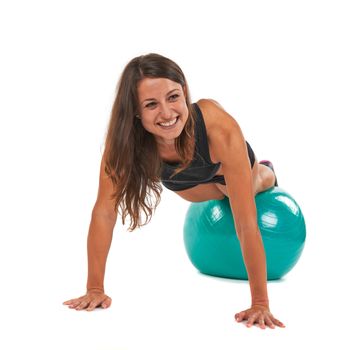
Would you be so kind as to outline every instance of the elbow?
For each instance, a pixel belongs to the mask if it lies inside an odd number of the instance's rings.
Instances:
[[[236,232],[238,240],[242,243],[244,240],[252,238],[261,237],[260,232],[258,225],[251,225],[247,226],[236,226]]]
[[[91,214],[92,218],[100,218],[108,222],[115,224],[117,219],[117,213],[113,211],[109,210],[108,210],[105,208],[98,207],[95,206],[93,209]]]

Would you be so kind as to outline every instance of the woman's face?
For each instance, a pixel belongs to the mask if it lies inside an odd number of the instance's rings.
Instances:
[[[145,78],[138,83],[139,110],[142,124],[145,129],[154,135],[156,140],[160,146],[169,146],[174,145],[175,140],[181,133],[188,118],[188,109],[186,104],[185,95],[181,85],[171,80],[164,78]]]

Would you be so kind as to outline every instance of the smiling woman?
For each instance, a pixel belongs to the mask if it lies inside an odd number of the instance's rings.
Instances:
[[[114,201],[112,217],[120,210],[123,225],[128,214],[131,221],[129,232],[148,223],[159,202],[162,189],[160,185],[163,157],[175,153],[181,162],[173,174],[179,173],[189,165],[192,159],[194,148],[194,111],[190,100],[189,91],[184,74],[177,64],[165,57],[155,54],[151,54],[134,58],[125,68],[119,81],[116,98],[113,106],[105,144],[104,161],[105,173],[113,184],[112,198]],[[156,201],[150,203],[151,191]],[[146,218],[145,223],[141,221],[142,211]]]
[[[263,329],[267,323],[270,327],[282,324],[269,312],[266,282],[266,266],[263,246],[257,223],[254,195],[258,192],[272,187],[276,181],[272,166],[268,167],[258,163],[251,147],[245,140],[238,124],[217,102],[204,98],[192,104],[187,83],[183,72],[175,62],[159,54],[149,54],[134,58],[126,66],[119,81],[106,136],[104,153],[101,160],[99,189],[97,199],[93,209],[88,238],[88,270],[87,293],[82,297],[64,302],[72,308],[92,310],[98,306],[109,307],[112,301],[104,292],[103,282],[106,262],[117,217],[120,213],[124,226],[126,217],[130,216],[129,232],[148,223],[159,202],[162,190],[161,183],[167,188],[176,192],[179,196],[192,202],[228,197],[235,220],[236,228],[250,281],[252,297],[252,307],[239,315],[243,318],[247,317],[249,325],[257,320]],[[145,223],[141,221],[142,211],[146,217]]]
[[[188,109],[186,104],[185,93],[181,85],[169,79],[161,78],[145,78],[138,84],[139,106],[140,112],[142,116],[141,121],[143,127],[154,136],[158,148],[174,148],[175,144],[175,139],[179,137],[188,119]],[[164,91],[168,92],[164,95]]]

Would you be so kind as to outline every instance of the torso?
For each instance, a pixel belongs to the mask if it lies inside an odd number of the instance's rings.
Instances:
[[[230,126],[225,124],[232,122],[231,118],[227,119],[221,119],[209,111],[208,104],[208,100],[204,99],[200,99],[197,103],[202,113],[206,128],[209,152],[212,163],[216,163],[220,162],[220,147],[222,147],[222,135],[221,131],[226,129]],[[207,183],[203,184],[200,184],[188,189],[180,191],[175,191],[179,196],[191,202],[198,202],[210,200],[220,200],[227,196],[228,196],[226,186],[218,183]],[[159,151],[162,159],[167,162],[172,163],[170,162],[177,163],[181,161],[174,148],[174,149]],[[256,161],[252,169],[253,181],[255,183],[258,177],[258,165]],[[221,164],[215,175],[223,175],[222,166]],[[211,100],[211,102],[217,103]]]
[[[217,152],[218,152],[215,146],[212,141],[215,131],[215,120],[216,122],[215,116],[211,115],[206,109],[205,100],[199,100],[197,103],[202,113],[205,124],[207,135],[209,150],[210,157],[212,162],[216,163],[220,162]],[[169,150],[159,150],[160,155],[163,160],[170,163],[176,163],[180,162],[180,159],[174,148]],[[223,175],[221,164],[218,170],[215,175]]]

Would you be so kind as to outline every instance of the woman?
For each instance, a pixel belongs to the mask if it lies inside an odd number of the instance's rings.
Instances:
[[[192,105],[185,76],[177,64],[167,58],[157,54],[149,54],[132,59],[126,66],[119,81],[116,98],[113,106],[100,168],[100,178],[98,195],[92,214],[88,237],[88,272],[87,291],[84,296],[63,302],[71,308],[91,310],[98,307],[108,308],[111,304],[111,298],[105,294],[103,284],[106,261],[118,212],[124,225],[127,214],[131,220],[129,232],[148,223],[159,202],[162,189],[160,182],[186,200],[195,202],[228,197],[235,220],[236,229],[248,274],[252,298],[252,306],[248,309],[236,314],[235,318],[238,322],[246,320],[249,327],[258,322],[261,328],[284,325],[270,314],[267,290],[265,252],[257,223],[257,218],[254,195],[277,184],[272,165],[269,161],[263,165],[258,163],[250,146],[245,140],[238,124],[217,102],[207,99],[202,99]],[[141,208],[146,216],[146,223],[141,223]],[[153,206],[150,200],[151,190],[156,200]]]

